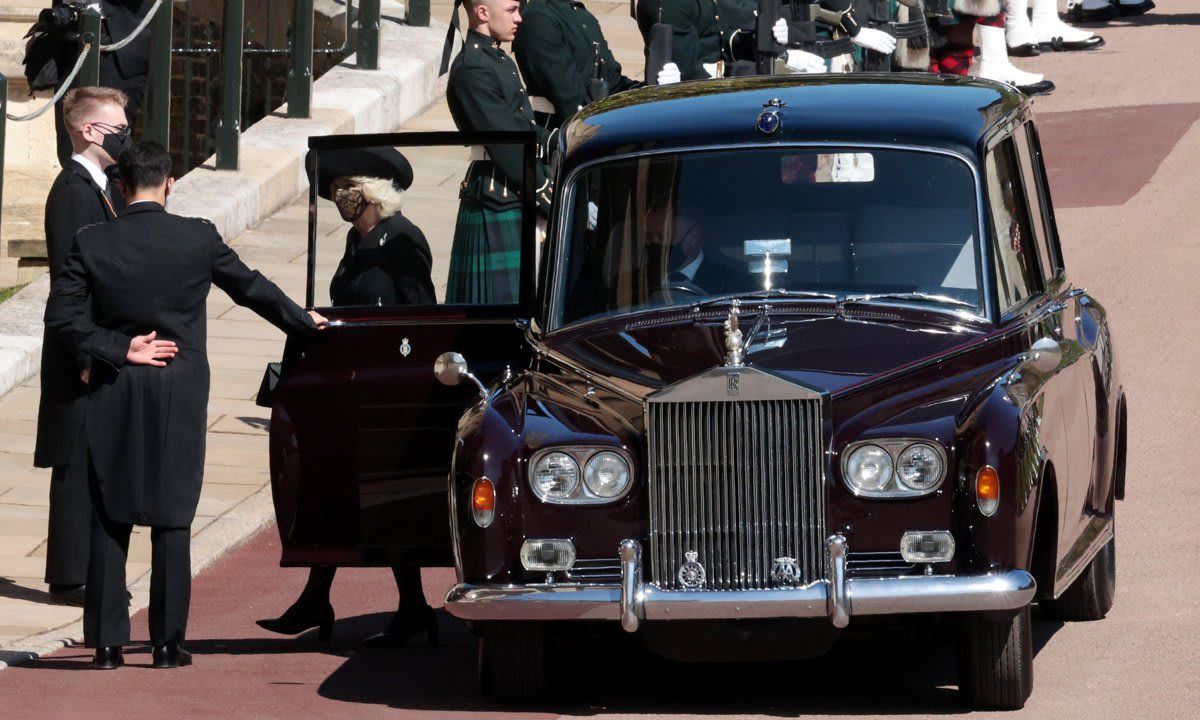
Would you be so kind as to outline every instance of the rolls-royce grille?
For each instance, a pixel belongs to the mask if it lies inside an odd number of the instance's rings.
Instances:
[[[805,584],[826,577],[824,518],[825,496],[822,480],[821,405],[819,399],[648,403],[651,582],[662,589],[751,590]]]

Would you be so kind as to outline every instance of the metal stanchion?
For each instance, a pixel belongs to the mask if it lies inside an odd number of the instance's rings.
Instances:
[[[90,48],[86,54],[84,63],[79,74],[75,80],[74,87],[93,87],[99,85],[99,69],[101,26],[101,15],[97,5],[93,5],[86,8],[82,14],[81,27],[81,43],[90,43]]]
[[[377,70],[379,66],[379,42],[381,13],[380,0],[361,0],[358,13],[357,65],[358,69]]]
[[[149,27],[149,61],[150,68],[146,92],[145,127],[142,134],[143,139],[158,142],[164,147],[169,147],[172,22],[173,18],[173,2],[164,2],[159,8]]]
[[[311,116],[312,76],[312,67],[314,40],[314,15],[313,0],[295,0],[291,42],[291,60],[287,86],[288,118],[307,118]]]
[[[225,0],[223,19],[221,60],[222,66],[221,115],[216,128],[216,168],[223,170],[237,170],[239,165],[240,127],[242,99],[242,78],[244,30],[244,0]]]

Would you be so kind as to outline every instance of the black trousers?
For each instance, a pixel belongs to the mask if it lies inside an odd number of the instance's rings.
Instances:
[[[69,463],[53,468],[51,478],[45,583],[53,585],[81,585],[87,581],[92,515],[92,505],[89,481],[86,441],[81,437]]]
[[[128,644],[130,640],[130,625],[125,568],[132,525],[114,522],[105,517],[98,502],[93,516],[90,557],[84,611],[84,635],[86,647],[117,646]],[[190,528],[171,528],[151,527],[152,554],[149,628],[152,645],[163,645],[169,642],[182,642],[185,635],[190,602]]]

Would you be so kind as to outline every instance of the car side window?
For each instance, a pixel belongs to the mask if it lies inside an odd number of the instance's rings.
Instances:
[[[1013,138],[1009,138],[997,145],[989,155],[986,165],[986,174],[988,201],[992,218],[994,276],[1001,314],[1006,313],[1043,289],[1042,275],[1030,222],[1029,206],[1020,177],[1020,167],[1015,151]]]
[[[1047,284],[1060,273],[1062,266],[1059,258],[1053,224],[1047,210],[1046,179],[1040,172],[1040,159],[1027,129],[1030,125],[1020,126],[1014,135],[1014,143],[1020,162],[1020,168],[1025,190],[1025,195],[1029,203],[1029,211],[1041,261],[1042,275]]]
[[[1039,190],[1039,198],[1041,214],[1046,230],[1045,238],[1047,253],[1047,263],[1053,273],[1047,277],[1055,277],[1065,270],[1065,265],[1058,233],[1048,174],[1046,168],[1038,131],[1034,123],[1030,120],[1022,128],[1027,140],[1024,145],[1028,150],[1031,169]]]

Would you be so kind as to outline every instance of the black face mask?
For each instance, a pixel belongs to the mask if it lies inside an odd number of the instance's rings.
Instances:
[[[126,128],[105,134],[100,146],[115,162],[124,150],[128,148],[131,142],[131,129],[127,127]],[[113,127],[105,124],[104,127]]]

